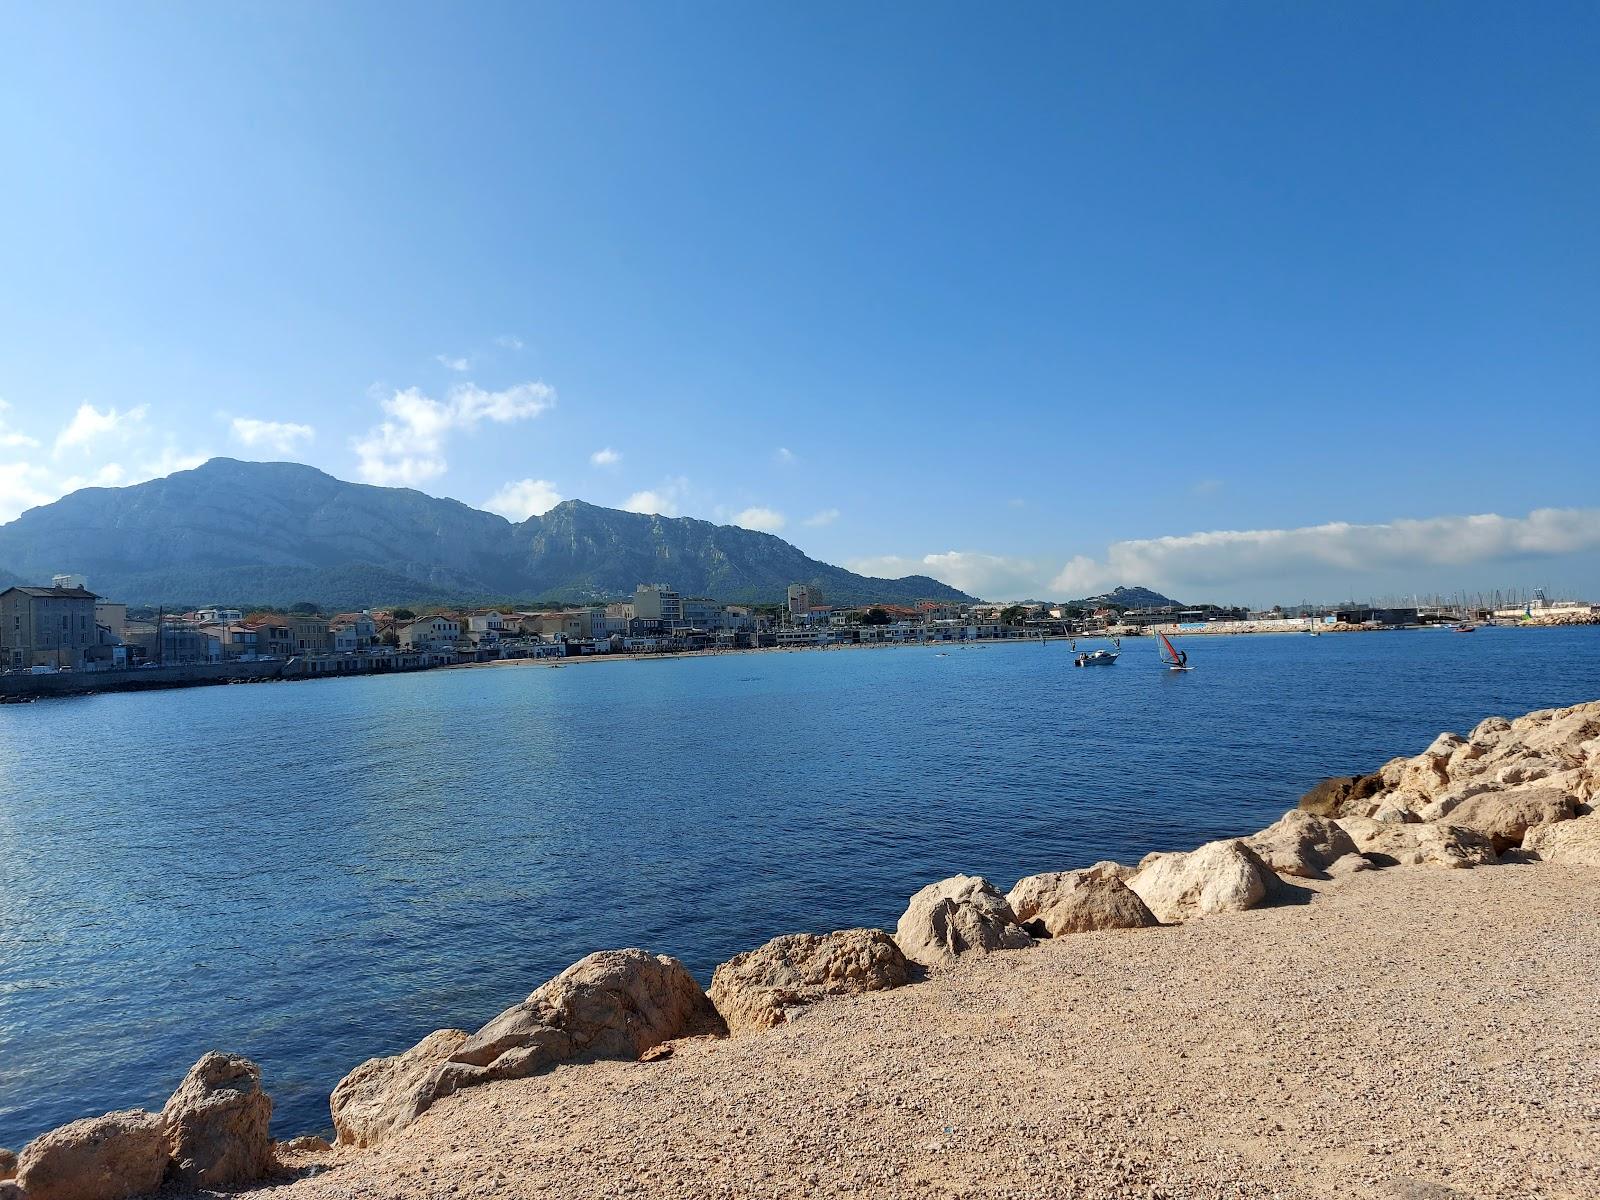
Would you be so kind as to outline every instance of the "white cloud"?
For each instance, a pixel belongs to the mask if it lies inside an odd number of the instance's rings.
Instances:
[[[90,443],[110,435],[121,433],[125,441],[128,429],[143,422],[149,409],[143,404],[123,413],[114,407],[102,412],[86,402],[80,406],[72,419],[57,436],[53,451],[58,458],[67,449],[86,447]]]
[[[842,515],[838,508],[828,508],[815,513],[803,520],[802,524],[809,527],[821,527],[833,524]]]
[[[49,471],[27,461],[0,463],[0,523],[8,522],[27,509],[51,502],[61,494],[59,490],[52,489]]]
[[[415,387],[396,392],[380,404],[387,418],[352,443],[359,460],[358,471],[370,483],[413,485],[444,473],[448,466],[443,454],[445,439],[452,430],[472,430],[485,421],[505,423],[536,417],[556,404],[555,391],[541,382],[528,382],[494,393],[467,382],[453,386],[442,401],[429,397]]]
[[[786,523],[786,519],[782,513],[767,507],[755,506],[742,511],[734,518],[734,524],[747,529],[771,533],[776,533],[782,530]]]
[[[784,465],[792,464],[797,461],[797,457],[791,450],[786,447],[779,447],[774,453],[773,457],[775,462]]]
[[[286,454],[292,452],[298,442],[310,442],[315,436],[314,427],[304,424],[268,421],[250,418],[233,418],[230,428],[232,437],[243,445],[252,447],[263,446]]]
[[[456,372],[465,372],[469,370],[471,365],[469,360],[465,357],[453,357],[442,354],[434,355],[436,362],[447,369]]]
[[[169,443],[157,456],[142,461],[135,471],[125,474],[124,481],[130,484],[167,476],[176,472],[191,470],[203,464],[212,457],[209,451],[184,452]]]
[[[522,339],[513,335],[500,335],[494,339],[495,344],[502,348],[518,351],[524,349],[525,344]]]
[[[91,474],[69,476],[59,482],[59,489],[61,494],[71,493],[85,487],[112,487],[121,484],[127,477],[127,471],[118,463],[107,463]]]
[[[621,506],[625,511],[673,517],[680,515],[681,505],[688,488],[687,478],[679,477],[667,481],[657,488],[635,492]]]
[[[951,550],[919,557],[885,556],[853,560],[846,565],[857,573],[878,577],[897,578],[915,574],[926,575],[983,599],[998,600],[1036,598],[1043,592],[1042,580],[1049,570],[1036,561],[977,552]]]
[[[590,462],[597,466],[610,466],[619,463],[622,458],[622,454],[608,446],[590,454]]]
[[[519,522],[536,515],[542,515],[561,501],[562,497],[553,482],[537,479],[526,479],[506,484],[482,505],[486,510],[500,514],[510,520]]]
[[[1302,588],[1307,577],[1324,577],[1341,584],[1371,573],[1403,571],[1415,587],[1432,586],[1435,577],[1422,575],[1425,568],[1458,567],[1522,557],[1545,557],[1600,549],[1600,509],[1538,509],[1521,518],[1493,514],[1407,519],[1378,524],[1333,523],[1301,528],[1207,532],[1111,544],[1102,560],[1076,556],[1056,576],[1051,587],[1064,597],[1093,594],[1120,583],[1138,584],[1174,593],[1265,584],[1292,577]]]
[[[36,448],[40,444],[37,439],[10,428],[6,420],[0,416],[0,448]],[[9,403],[0,398],[0,415],[11,409]]]

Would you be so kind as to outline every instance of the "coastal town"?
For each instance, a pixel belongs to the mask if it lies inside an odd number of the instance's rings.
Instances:
[[[212,605],[182,612],[142,609],[95,594],[82,575],[61,574],[47,586],[12,586],[0,594],[0,694],[10,695],[406,671],[493,661],[752,650],[1088,637],[1370,631],[1478,622],[1533,625],[1600,623],[1600,604],[1548,600],[1541,591],[1515,606],[1457,604],[1302,606],[1261,611],[1217,606],[925,602],[834,607],[815,584],[791,583],[782,605],[732,605],[682,594],[667,583],[640,583],[630,600],[578,607],[433,609],[423,612],[397,607],[323,615],[308,603],[284,612]]]

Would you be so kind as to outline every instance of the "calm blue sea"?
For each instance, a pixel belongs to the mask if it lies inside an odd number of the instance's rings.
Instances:
[[[0,1145],[16,1147],[48,1126],[120,1107],[159,1105],[202,1051],[223,1047],[261,1062],[281,1135],[329,1129],[329,1089],[361,1059],[400,1050],[440,1025],[475,1027],[587,951],[635,944],[682,957],[703,980],[719,961],[779,933],[894,922],[914,889],[956,871],[981,872],[1005,888],[1019,876],[1251,832],[1273,820],[1317,779],[1420,750],[1441,729],[1600,696],[1600,629],[1186,639],[1195,672],[1161,672],[1150,641],[1129,641],[1114,668],[1074,670],[1064,643],[935,650],[907,648],[432,672],[420,675],[97,697],[0,707]]]

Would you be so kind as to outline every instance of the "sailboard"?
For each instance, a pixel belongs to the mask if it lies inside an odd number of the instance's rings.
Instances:
[[[1158,653],[1161,663],[1169,669],[1186,671],[1194,669],[1187,665],[1187,655],[1176,650],[1164,633],[1157,631],[1158,643]]]

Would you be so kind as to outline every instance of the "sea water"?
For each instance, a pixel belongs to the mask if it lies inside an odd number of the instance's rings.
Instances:
[[[651,661],[509,666],[312,682],[109,695],[0,707],[0,1146],[15,1147],[53,1125],[118,1108],[159,1105],[196,1058],[216,1047],[260,1062],[279,1136],[329,1129],[328,1092],[363,1058],[398,1052],[439,1026],[475,1027],[592,950],[635,945],[679,956],[705,982],[716,964],[779,933],[894,924],[913,890],[954,872],[982,873],[1005,889],[1019,876],[1250,833],[1271,822],[1317,779],[1419,751],[1441,730],[1600,696],[1600,628],[1188,638],[1192,672],[1161,671],[1150,639],[1128,639],[1115,666],[1075,670],[1065,643],[772,652]]]

